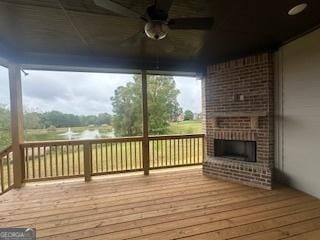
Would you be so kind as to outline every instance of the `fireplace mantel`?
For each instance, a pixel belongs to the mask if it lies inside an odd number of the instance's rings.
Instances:
[[[214,128],[219,128],[217,119],[219,118],[226,117],[249,117],[251,121],[250,124],[252,129],[256,129],[259,128],[259,117],[263,117],[267,116],[268,113],[265,111],[253,111],[249,112],[215,112],[211,113],[209,117],[213,120],[213,124]]]
[[[267,116],[267,112],[265,111],[253,111],[249,112],[214,112],[209,115],[211,117],[219,118],[220,117],[262,117]]]

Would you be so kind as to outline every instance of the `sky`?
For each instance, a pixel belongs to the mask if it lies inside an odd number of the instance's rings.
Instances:
[[[10,101],[9,94],[9,87],[8,72],[7,68],[4,67],[0,65],[0,105],[9,105]]]
[[[112,107],[110,98],[113,96],[115,89],[119,86],[123,85],[132,80],[132,75],[128,74],[95,73],[46,71],[35,71],[27,70],[28,76],[22,75],[23,104],[26,111],[30,111],[47,112],[45,111],[57,110],[66,113],[71,113],[81,115],[94,115],[105,112],[112,113]],[[180,91],[178,98],[178,102],[184,110],[188,109],[197,113],[201,112],[201,82],[195,78],[189,77],[174,77],[177,87]],[[9,104],[9,90],[7,73],[7,69],[0,66],[0,103]]]

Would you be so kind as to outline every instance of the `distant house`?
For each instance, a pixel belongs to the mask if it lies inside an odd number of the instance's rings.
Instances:
[[[202,118],[202,113],[194,113],[194,120],[201,120]]]
[[[179,122],[184,121],[184,113],[181,113],[177,118],[178,123]]]

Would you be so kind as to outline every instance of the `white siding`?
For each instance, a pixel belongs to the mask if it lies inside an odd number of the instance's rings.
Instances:
[[[276,73],[278,78],[276,85],[276,92],[278,96],[276,108],[280,117],[276,117],[277,134],[276,143],[277,148],[276,155],[276,166],[292,186],[320,198],[320,29],[319,29],[282,47],[276,55],[277,61]]]

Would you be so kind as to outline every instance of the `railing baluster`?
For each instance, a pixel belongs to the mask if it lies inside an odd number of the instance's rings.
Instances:
[[[134,152],[135,164],[135,168],[138,169],[139,168],[137,162],[138,157],[137,156],[137,151],[138,153],[137,147],[137,143],[135,140],[134,145]],[[139,148],[139,143],[138,146]]]
[[[129,145],[130,146],[129,149],[130,163],[130,170],[134,169],[132,159],[132,143],[130,140]]]
[[[193,138],[193,153],[194,151],[193,155],[194,163],[196,163],[196,140],[197,139]]]
[[[115,170],[114,169],[114,165],[113,154],[113,145],[115,144],[112,143],[110,144],[111,148],[110,151],[111,149],[111,171]]]
[[[10,166],[10,162],[9,155],[7,152],[6,156],[7,170],[7,180],[8,188],[11,184],[11,179]]]
[[[81,151],[81,148],[79,143],[77,146],[77,153],[78,167],[78,173],[80,176],[81,172],[81,164],[80,157],[81,159],[80,153],[84,151]]]
[[[101,142],[100,147],[100,163],[101,171],[99,172],[104,172],[103,156],[103,146]]]
[[[186,143],[185,150],[185,162],[186,160],[185,164],[191,164],[190,155],[189,156],[190,152],[189,153],[190,147],[189,149],[190,145],[190,139],[185,139],[185,145]]]
[[[119,157],[118,159],[118,143],[114,144],[116,145],[116,149],[115,154],[116,152],[116,170],[119,171],[119,167],[118,169],[119,166],[118,161]]]
[[[32,170],[33,178],[35,178],[35,165],[34,160],[35,162],[34,155],[34,147],[31,148],[32,162]]]
[[[69,146],[67,143],[66,147],[66,151],[67,161],[67,175],[70,176],[70,171],[69,173],[70,169],[69,154]]]
[[[143,161],[142,157],[143,159],[142,153],[143,145],[142,147],[143,143],[142,141],[138,143],[139,149],[138,147],[139,153],[138,152],[139,160],[139,168],[141,168],[142,170],[143,166]]]
[[[168,166],[171,166],[172,164],[172,157],[171,152],[172,154],[171,150],[172,151],[171,139],[169,139],[167,140],[168,148]]]
[[[195,141],[197,142],[195,149],[197,149],[196,156],[194,156],[198,158],[197,159],[196,163],[199,163],[199,139],[198,137]]]
[[[25,148],[25,160],[26,174],[26,179],[29,179],[29,157],[28,148],[29,147]]]
[[[109,161],[109,157],[108,144],[106,143],[104,144],[105,148],[105,156],[106,156],[105,160],[106,172],[110,171],[109,170],[109,163],[108,165]]]
[[[192,151],[191,146],[192,148],[191,143],[191,138],[190,138],[186,140],[187,142],[186,153],[188,157],[189,161],[187,164],[192,164],[192,160],[191,155],[192,157],[192,153],[191,149]]]
[[[50,177],[53,177],[53,169],[52,154],[52,147],[50,144],[49,149],[49,157],[50,161],[49,159],[50,163]]]
[[[47,176],[47,159],[46,154],[47,156],[46,151],[46,146],[42,147],[44,148],[44,154],[43,152],[44,156],[43,158],[44,160],[44,174],[46,178]]]
[[[71,147],[72,155],[72,172],[74,176],[75,174],[75,163],[74,150],[74,146],[72,143]]]
[[[124,150],[125,156],[124,154],[125,158],[125,160],[124,158],[125,162],[125,165],[126,169],[124,170],[128,170],[128,163],[127,148],[127,142],[125,142],[123,143],[124,147],[125,152]]]
[[[164,145],[165,141],[163,140],[161,140],[161,151],[162,155],[161,153],[162,157],[162,168],[165,164],[165,159],[166,161],[165,156],[165,143]]]
[[[185,164],[191,164],[190,153],[190,137],[189,139],[185,139],[185,145],[186,143],[185,150],[185,160],[186,158],[185,162],[186,160]]]
[[[176,160],[175,165],[178,165],[179,164],[180,156],[180,139],[176,139],[176,151],[177,155],[176,156]]]
[[[3,158],[0,158],[0,173],[1,187],[1,193],[4,192],[4,175]]]
[[[173,139],[173,165],[176,165],[176,139]]]
[[[42,175],[41,172],[41,161],[40,154],[41,156],[40,151],[40,147],[39,145],[37,149],[38,159],[38,176],[40,179]]]
[[[64,169],[65,171],[64,166],[65,168],[64,162],[65,158],[64,160],[64,147],[62,144],[61,149],[62,163],[62,176],[64,176]]]
[[[95,148],[95,170],[97,174],[98,172],[98,149],[97,144],[94,144]]]
[[[160,153],[159,146],[159,140],[157,140],[157,167],[159,167],[159,160],[160,162],[159,153]]]
[[[168,165],[168,157],[167,144],[167,140],[164,140],[165,150],[165,155],[166,161],[165,159],[166,165],[167,167]]]

